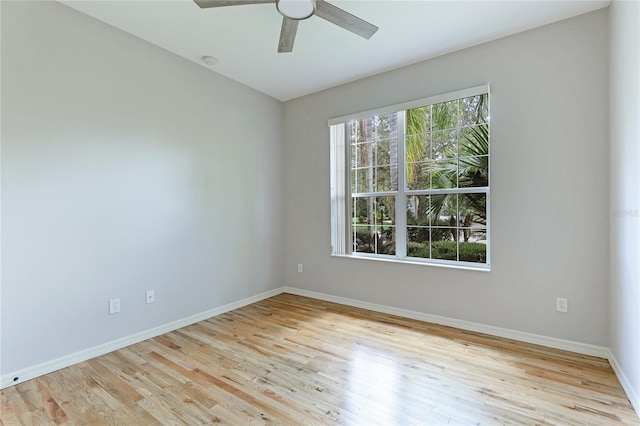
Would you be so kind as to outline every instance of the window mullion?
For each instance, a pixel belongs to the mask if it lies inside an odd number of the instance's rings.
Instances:
[[[407,217],[405,185],[406,179],[406,168],[405,164],[406,158],[406,128],[405,124],[406,118],[406,111],[401,111],[397,113],[397,170],[398,192],[395,201],[395,208],[396,212],[395,216],[396,224],[396,256],[399,258],[406,258],[407,252]]]
[[[440,194],[444,195],[451,194],[479,193],[489,193],[489,187],[472,187],[456,188],[434,189],[416,190],[406,191],[406,196],[421,195],[436,195]]]
[[[344,206],[343,205],[344,216],[346,219],[344,225],[344,234],[340,236],[341,240],[345,245],[342,251],[346,254],[353,254],[352,227],[352,208],[353,200],[351,196],[351,184],[352,180],[351,171],[351,164],[352,160],[351,156],[352,152],[350,140],[351,133],[349,126],[343,124],[342,132],[339,132],[342,137],[341,143],[342,153],[344,157],[344,169],[342,175],[344,177],[344,181],[340,182],[344,192],[343,200]]]

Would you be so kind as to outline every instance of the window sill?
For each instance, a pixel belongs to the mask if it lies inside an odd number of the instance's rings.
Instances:
[[[432,266],[444,268],[485,272],[490,272],[491,268],[490,265],[479,264],[475,265],[471,263],[457,264],[433,262],[434,261],[424,261],[409,259],[398,259],[391,256],[386,257],[365,255],[361,254],[353,254],[349,255],[341,254],[331,254],[332,257],[355,259],[362,259],[366,260],[384,262],[425,266]]]

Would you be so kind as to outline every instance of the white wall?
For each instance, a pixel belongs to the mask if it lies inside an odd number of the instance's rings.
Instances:
[[[284,284],[302,289],[594,345],[607,346],[608,254],[608,220],[605,214],[608,204],[608,11],[602,10],[290,101],[285,104],[285,189],[287,200]],[[490,273],[330,257],[329,181],[329,118],[486,83],[491,83],[492,168],[491,173],[492,269]],[[569,314],[555,312],[556,295],[569,298]],[[304,263],[304,273],[297,273],[296,264]]]
[[[2,375],[217,307],[282,285],[282,103],[54,2],[2,2],[2,358]],[[107,316],[107,299],[121,297],[122,313]],[[155,289],[156,303],[144,305],[145,289]]]
[[[640,413],[640,28],[640,3],[632,1],[616,1],[610,5],[611,47],[610,68],[610,159],[611,163],[610,200],[611,260],[610,323],[610,350],[619,364],[620,371],[626,390],[636,409]]]

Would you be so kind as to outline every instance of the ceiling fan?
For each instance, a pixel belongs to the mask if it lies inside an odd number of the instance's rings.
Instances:
[[[362,37],[368,39],[377,31],[378,27],[351,14],[323,0],[193,0],[201,8],[208,8],[228,6],[275,3],[278,11],[283,17],[278,49],[279,53],[292,51],[299,21],[315,15]]]

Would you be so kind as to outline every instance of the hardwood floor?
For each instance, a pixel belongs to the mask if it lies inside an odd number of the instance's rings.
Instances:
[[[383,314],[287,294],[277,296],[15,386],[1,391],[0,423],[7,425],[88,425],[111,424],[131,425],[262,424],[304,424],[423,425],[466,424],[640,425],[639,420],[606,360]]]

